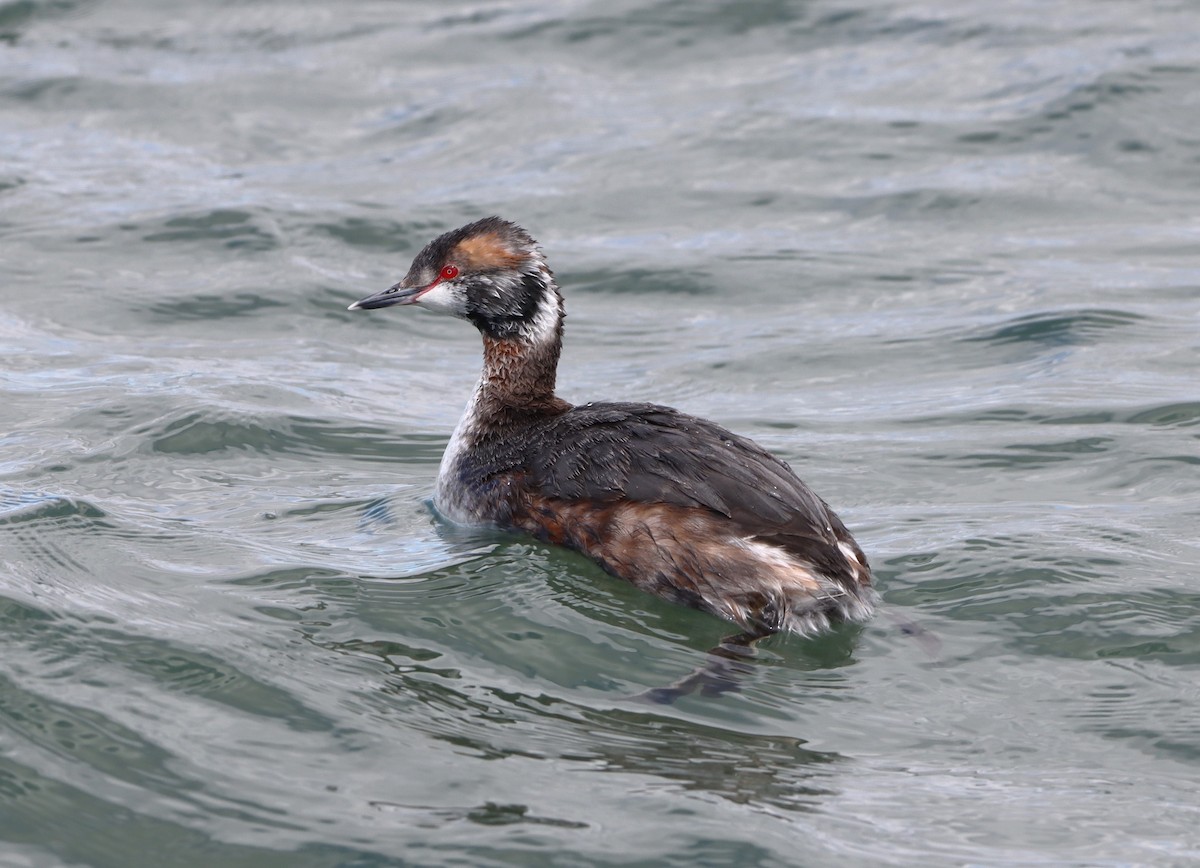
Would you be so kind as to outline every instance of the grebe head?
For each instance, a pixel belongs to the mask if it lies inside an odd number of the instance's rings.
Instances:
[[[537,244],[523,228],[497,217],[488,217],[444,234],[427,244],[414,260],[406,276],[392,287],[352,303],[348,309],[373,309],[396,305],[412,305],[470,320],[487,337],[538,342],[555,336],[560,330],[562,315],[561,297]]]

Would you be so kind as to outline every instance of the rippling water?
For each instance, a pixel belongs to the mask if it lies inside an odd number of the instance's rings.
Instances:
[[[0,2],[0,352],[0,863],[5,865],[778,864],[1182,864],[1200,858],[1200,386],[1200,139],[1195,7],[1187,3],[776,2],[194,3]],[[689,673],[728,629],[718,620],[644,596],[570,554],[511,537],[444,527],[427,509],[438,458],[478,371],[478,338],[461,324],[414,311],[347,313],[346,304],[393,281],[431,235],[491,212],[522,222],[541,240],[564,286],[570,315],[560,385],[567,398],[653,400],[717,419],[781,454],[840,511],[876,564],[885,606],[874,623],[813,641],[769,640],[737,693],[652,708],[628,699]],[[915,643],[896,623],[917,622],[935,641]]]

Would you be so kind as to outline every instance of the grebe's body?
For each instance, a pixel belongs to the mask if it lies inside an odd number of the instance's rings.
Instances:
[[[484,371],[443,458],[434,501],[440,513],[459,523],[508,527],[584,553],[610,572],[647,591],[728,618],[752,636],[787,630],[814,634],[836,622],[866,620],[875,599],[867,560],[837,515],[782,462],[751,441],[706,420],[657,405],[626,403],[568,404],[554,393],[562,336],[563,300],[535,242],[517,225],[490,217],[434,239],[416,258],[406,277],[393,287],[350,305],[355,310],[410,303],[470,320],[483,335]]]

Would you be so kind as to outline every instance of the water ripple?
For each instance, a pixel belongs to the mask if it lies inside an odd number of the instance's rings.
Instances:
[[[1068,313],[1062,312],[1047,312],[1023,315],[1013,318],[1006,324],[989,330],[986,334],[963,338],[967,341],[1003,345],[1013,343],[1032,343],[1050,347],[1086,344],[1095,342],[1111,330],[1126,327],[1145,320],[1143,316],[1119,310],[1082,310]]]

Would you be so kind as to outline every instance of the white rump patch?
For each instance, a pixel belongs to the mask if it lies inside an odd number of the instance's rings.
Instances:
[[[851,547],[844,542],[838,541],[837,546],[842,553],[852,565],[853,574],[856,581],[860,580],[861,574],[859,569],[861,563]]]
[[[875,597],[873,589],[858,584],[856,588],[848,588],[818,571],[812,565],[796,559],[780,547],[759,540],[742,538],[740,542],[774,575],[770,586],[765,585],[764,576],[759,576],[760,589],[775,595],[777,599],[785,602],[783,626],[786,630],[802,635],[816,635],[831,628],[829,609],[831,604],[845,621],[866,621],[873,612]],[[839,542],[839,548],[854,567],[856,583],[860,576],[861,561],[847,545]]]

